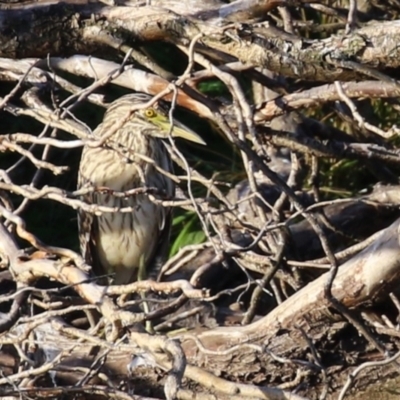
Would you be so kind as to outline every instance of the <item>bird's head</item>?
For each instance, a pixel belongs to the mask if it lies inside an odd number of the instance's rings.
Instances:
[[[170,120],[165,112],[156,104],[155,106],[136,111],[142,120],[149,124],[147,129],[151,136],[165,139],[170,135],[173,137],[178,137],[197,143],[204,145],[206,144],[202,138],[199,135],[183,124],[174,119],[172,130]]]

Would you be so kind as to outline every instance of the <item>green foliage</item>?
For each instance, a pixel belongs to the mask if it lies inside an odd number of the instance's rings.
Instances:
[[[173,231],[172,235],[173,237],[172,244],[170,249],[169,256],[171,257],[177,253],[181,248],[189,244],[198,244],[204,242],[206,238],[206,236],[201,228],[198,218],[196,214],[192,212],[184,212],[176,216],[173,220]]]
[[[213,96],[224,96],[230,98],[231,96],[228,90],[224,84],[220,81],[215,79],[211,79],[209,80],[203,81],[199,83],[197,87],[199,91],[206,95]]]

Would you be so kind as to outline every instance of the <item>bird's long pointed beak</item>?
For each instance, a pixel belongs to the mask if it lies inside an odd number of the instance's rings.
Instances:
[[[174,121],[174,128],[173,126],[172,136],[175,137],[180,137],[189,141],[203,145],[206,145],[206,142],[196,133],[183,125],[179,126]]]
[[[175,120],[174,123],[173,129],[171,133],[172,137],[180,137],[186,140],[196,143],[204,145],[206,145],[206,142],[196,133],[181,123]],[[171,127],[170,122],[168,118],[164,118],[166,119],[162,121],[159,121],[165,131],[169,132]]]

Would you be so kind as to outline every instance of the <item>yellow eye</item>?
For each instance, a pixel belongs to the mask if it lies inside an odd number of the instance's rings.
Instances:
[[[154,109],[150,108],[151,109],[146,109],[144,113],[147,118],[151,118],[155,117],[156,113]]]

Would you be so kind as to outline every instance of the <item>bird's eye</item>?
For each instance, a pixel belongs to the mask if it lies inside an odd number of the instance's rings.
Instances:
[[[154,109],[150,108],[151,109],[146,109],[145,112],[145,116],[149,118],[151,118],[155,117],[156,113]]]

